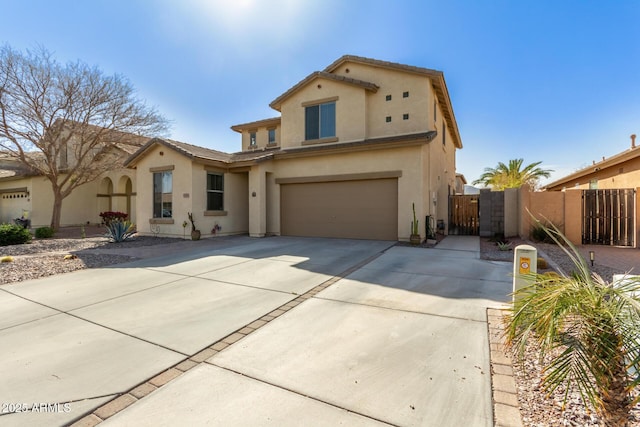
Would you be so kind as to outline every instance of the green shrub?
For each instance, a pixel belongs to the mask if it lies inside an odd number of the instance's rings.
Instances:
[[[106,226],[107,230],[106,236],[113,242],[117,243],[122,242],[132,237],[136,232],[135,224],[128,221],[113,221]]]
[[[29,231],[21,226],[13,224],[0,224],[0,246],[4,246],[22,244],[29,242],[31,239],[31,235]]]
[[[547,233],[548,228],[538,225],[534,226],[531,231],[531,236],[533,240],[537,242],[550,243],[554,243],[554,242],[551,236]]]
[[[35,237],[38,238],[49,238],[53,237],[54,233],[54,229],[51,227],[40,227],[35,230]]]

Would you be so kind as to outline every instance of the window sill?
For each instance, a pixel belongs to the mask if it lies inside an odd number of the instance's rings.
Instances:
[[[204,211],[204,216],[225,216],[227,215],[227,211]]]
[[[314,140],[306,140],[301,143],[303,146],[306,145],[322,144],[327,143],[338,142],[340,138],[336,137],[331,137],[327,138],[323,138]]]
[[[150,218],[149,221],[150,224],[174,224],[174,219],[172,218]]]

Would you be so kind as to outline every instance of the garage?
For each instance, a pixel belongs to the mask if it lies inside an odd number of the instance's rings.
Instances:
[[[382,240],[398,240],[398,178],[380,179],[292,183],[281,185],[281,235],[293,236],[347,238]]]

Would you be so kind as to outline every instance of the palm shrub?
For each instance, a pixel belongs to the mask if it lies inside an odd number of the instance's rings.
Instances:
[[[135,224],[128,221],[111,221],[106,227],[107,231],[106,236],[113,242],[117,243],[122,242],[129,239],[133,237],[136,232]]]
[[[30,241],[32,236],[29,231],[21,226],[13,224],[3,223],[5,224],[0,224],[0,246],[4,246],[22,244],[26,243]]]
[[[626,426],[630,409],[635,404],[631,392],[640,382],[640,279],[630,279],[616,283],[608,282],[597,274],[590,271],[587,263],[574,246],[554,225],[545,226],[537,222],[574,262],[575,270],[570,276],[530,274],[531,285],[516,291],[514,305],[507,319],[506,336],[507,344],[517,349],[518,356],[522,357],[526,344],[530,341],[538,343],[541,360],[550,360],[544,368],[543,387],[550,394],[561,385],[565,385],[564,404],[570,390],[578,390],[585,405],[592,407],[601,417],[606,426]]]

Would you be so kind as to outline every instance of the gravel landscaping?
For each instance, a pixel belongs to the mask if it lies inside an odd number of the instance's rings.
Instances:
[[[0,246],[0,258],[11,255],[13,262],[0,262],[0,284],[16,282],[59,274],[87,268],[96,268],[135,260],[138,258],[131,256],[101,253],[105,249],[122,249],[163,244],[163,245],[183,241],[180,239],[143,236],[137,236],[127,241],[118,243],[112,243],[105,237],[94,237],[82,238],[63,238],[35,239],[24,245]]]
[[[565,388],[560,387],[548,397],[541,384],[543,376],[543,367],[549,362],[540,360],[538,356],[539,352],[535,345],[529,345],[521,361],[514,357],[514,376],[516,384],[522,420],[525,427],[553,427],[562,426],[599,427],[604,425],[595,414],[585,407],[577,391],[570,392],[564,411],[562,410]],[[561,248],[554,244],[536,243],[534,245],[542,256],[546,259],[550,266],[554,264],[567,274],[576,268]],[[481,237],[481,258],[489,260],[508,261],[513,261],[513,248],[521,244],[531,244],[520,239],[515,238],[511,239],[510,251],[501,251],[494,242]],[[591,269],[607,280],[611,280],[614,270],[606,266],[597,264]],[[640,403],[633,408],[629,422],[628,427],[640,427]],[[552,271],[551,268],[538,272]]]

